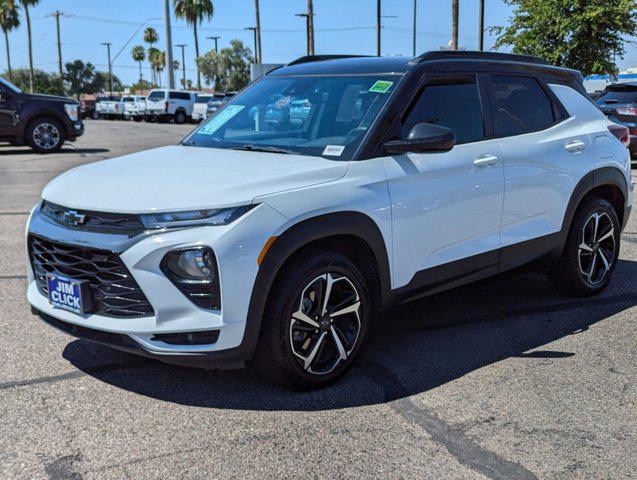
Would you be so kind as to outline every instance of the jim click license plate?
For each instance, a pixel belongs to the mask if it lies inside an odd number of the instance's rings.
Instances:
[[[89,288],[88,282],[75,280],[55,275],[49,275],[47,278],[49,297],[49,303],[57,307],[79,314],[85,313],[90,302],[88,287]]]

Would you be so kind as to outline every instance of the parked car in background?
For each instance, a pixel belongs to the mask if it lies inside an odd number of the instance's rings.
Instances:
[[[150,92],[146,101],[146,109],[145,118],[151,121],[156,120],[160,122],[173,121],[178,124],[182,124],[191,118],[197,94],[196,92],[183,91],[166,89],[155,89]]]
[[[629,129],[630,141],[629,149],[633,160],[637,160],[637,82],[635,82],[609,85],[595,100],[603,112],[613,122],[626,126]]]
[[[209,102],[208,106],[207,115],[208,117],[215,113],[224,105],[230,101],[232,97],[237,93],[235,92],[229,92],[227,93],[221,94],[216,98]]]
[[[192,118],[193,121],[198,123],[206,119],[208,115],[207,113],[210,103],[213,102],[218,94],[205,94],[199,93],[196,97],[195,103],[193,107]]]
[[[122,99],[123,107],[122,118],[126,120],[132,119],[138,122],[142,121],[144,117],[146,109],[146,96],[130,95],[132,96],[124,96]]]
[[[95,109],[96,105],[96,99],[86,99],[81,101],[82,119],[87,118],[98,119],[99,116]]]
[[[95,110],[98,114],[98,118],[110,119],[110,120],[114,119],[123,112],[123,107],[122,98],[119,96],[107,96],[103,97],[98,97]]]
[[[59,96],[30,94],[23,92],[17,87],[0,77],[0,142],[8,142],[13,145],[27,144],[35,151],[39,153],[50,153],[59,151],[65,141],[74,141],[84,133],[84,125],[81,118],[81,109],[80,104],[77,100]]]
[[[611,282],[632,204],[632,187],[626,127],[610,122],[586,96],[580,72],[552,66],[538,57],[488,52],[433,52],[416,57],[346,58],[306,57],[271,73],[242,92],[178,144],[72,168],[48,184],[27,222],[27,296],[34,312],[55,328],[119,349],[168,362],[193,366],[235,368],[249,361],[276,380],[308,390],[335,382],[352,364],[374,322],[390,323],[389,307],[531,264],[542,267],[556,289],[581,297],[599,294]],[[278,125],[256,121],[277,109]]]

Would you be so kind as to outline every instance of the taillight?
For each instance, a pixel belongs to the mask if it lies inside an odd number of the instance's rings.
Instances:
[[[616,124],[608,125],[608,130],[618,139],[619,139],[624,146],[628,147],[630,144],[630,135],[628,127],[621,125]]]
[[[168,112],[169,110],[169,102],[165,102],[165,112]]]
[[[637,116],[637,108],[631,107],[621,107],[616,109],[616,112],[621,115],[630,116]]]
[[[86,101],[83,100],[81,103],[82,109],[85,109],[86,107]]]

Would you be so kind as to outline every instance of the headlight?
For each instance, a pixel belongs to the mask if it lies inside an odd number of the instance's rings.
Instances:
[[[70,120],[75,121],[79,120],[78,119],[78,105],[76,104],[64,104],[64,108],[66,113],[70,119]]]
[[[172,228],[211,225],[225,225],[231,223],[257,205],[248,205],[246,206],[236,207],[221,209],[213,209],[151,214],[145,214],[141,215],[141,219],[144,225],[147,229]]]

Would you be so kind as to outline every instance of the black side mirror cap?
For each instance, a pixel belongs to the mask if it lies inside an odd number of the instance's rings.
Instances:
[[[395,140],[386,142],[383,146],[385,151],[390,154],[398,154],[410,152],[414,153],[441,152],[445,152],[451,150],[455,144],[455,133],[450,129],[443,126],[427,123],[418,123],[411,128],[406,140]]]

